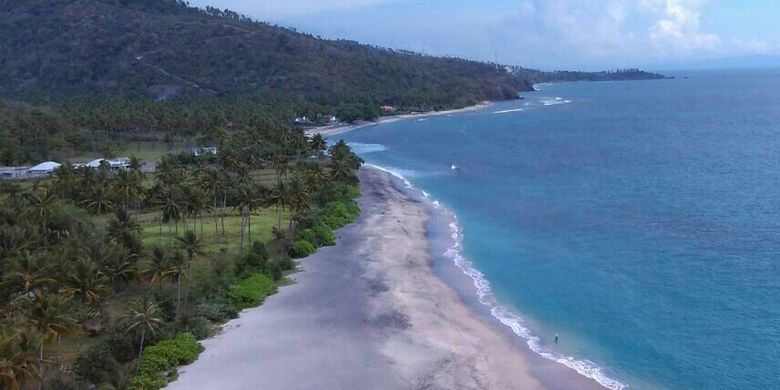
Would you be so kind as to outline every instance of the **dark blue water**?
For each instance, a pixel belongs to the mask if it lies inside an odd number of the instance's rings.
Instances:
[[[457,214],[463,232],[465,256],[484,274],[499,302],[524,318],[523,325],[539,337],[539,348],[549,355],[602,371],[589,373],[614,387],[693,389],[780,389],[780,71],[762,71],[689,73],[672,80],[541,85],[523,101],[501,103],[476,112],[397,122],[363,129],[344,135],[369,162],[395,170]],[[551,341],[556,332],[562,339],[558,345]]]

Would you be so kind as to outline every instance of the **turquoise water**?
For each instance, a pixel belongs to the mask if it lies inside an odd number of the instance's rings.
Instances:
[[[552,359],[559,359],[614,388],[729,389],[780,389],[780,70],[764,71],[687,73],[670,80],[540,85],[539,92],[524,94],[525,100],[501,103],[474,112],[398,122],[365,128],[343,135],[367,161],[398,172],[457,215],[463,235],[463,253],[491,284],[497,301],[519,317],[518,334],[530,330],[534,348]],[[551,341],[555,333],[562,337],[559,345]]]

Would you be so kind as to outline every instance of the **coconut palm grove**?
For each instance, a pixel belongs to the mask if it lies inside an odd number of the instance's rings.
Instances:
[[[240,310],[260,304],[297,267],[292,259],[312,254],[316,247],[335,244],[333,230],[355,219],[360,212],[352,198],[359,196],[355,171],[361,162],[343,141],[328,147],[322,136],[307,137],[299,130],[249,126],[216,135],[217,154],[194,156],[189,152],[165,154],[152,172],[143,172],[140,159],[132,157],[127,169],[113,171],[105,164],[95,168],[63,164],[50,177],[0,182],[0,268],[3,277],[0,292],[0,387],[7,389],[47,388],[68,389],[94,385],[100,388],[161,388],[176,374],[175,366],[193,361],[202,349],[196,341],[212,334],[220,323],[237,316]]]

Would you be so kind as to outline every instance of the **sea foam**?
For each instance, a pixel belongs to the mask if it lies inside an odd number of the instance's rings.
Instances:
[[[380,144],[370,144],[364,143],[350,142],[348,144],[353,151],[358,155],[362,154],[366,154],[380,152],[388,150],[387,146]]]
[[[509,113],[523,111],[525,110],[522,108],[518,108],[516,109],[509,109],[505,110],[495,111],[494,114],[500,114]]]
[[[592,379],[608,389],[615,390],[627,389],[628,385],[605,374],[597,364],[588,360],[579,360],[572,356],[564,356],[545,347],[540,340],[526,325],[526,321],[510,309],[498,303],[492,291],[491,284],[479,270],[465,256],[463,252],[463,234],[456,215],[442,206],[438,200],[433,199],[429,193],[415,188],[407,178],[396,169],[382,167],[370,164],[365,164],[372,167],[388,173],[402,182],[407,190],[411,190],[421,194],[436,211],[443,212],[449,222],[450,236],[452,240],[451,246],[446,249],[443,256],[451,261],[466,275],[472,280],[480,303],[488,307],[492,316],[511,329],[518,336],[525,340],[528,346],[532,351],[545,358],[571,368],[581,375]]]

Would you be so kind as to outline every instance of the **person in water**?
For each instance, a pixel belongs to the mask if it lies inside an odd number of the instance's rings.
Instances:
[[[558,334],[555,334],[554,338],[556,345],[559,341],[559,337]]]

